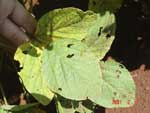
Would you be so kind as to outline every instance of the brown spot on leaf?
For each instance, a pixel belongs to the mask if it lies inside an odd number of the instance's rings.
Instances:
[[[119,73],[117,76],[118,80],[120,77]]]
[[[122,95],[123,99],[124,98],[128,97],[126,95]]]
[[[118,94],[115,92],[112,93],[116,96]]]
[[[120,70],[116,70],[117,75],[118,74],[121,74],[121,71]]]

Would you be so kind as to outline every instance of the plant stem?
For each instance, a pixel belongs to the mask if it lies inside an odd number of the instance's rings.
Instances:
[[[9,105],[8,104],[5,93],[1,84],[0,82],[0,90],[3,97],[3,102],[4,100],[5,105]]]

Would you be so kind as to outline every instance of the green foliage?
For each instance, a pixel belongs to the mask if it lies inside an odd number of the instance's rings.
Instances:
[[[63,10],[61,9],[57,9],[46,14],[39,20],[37,29],[36,33],[37,39],[38,40],[45,43],[49,40],[56,38],[70,38],[78,40],[80,40],[80,41],[84,39],[94,31],[92,31],[96,25],[97,26],[98,26],[98,31],[100,26],[99,25],[97,25],[100,19],[99,15],[90,11],[83,12],[82,10],[74,8],[64,8]]]
[[[15,55],[15,59],[19,61],[20,65],[23,69],[19,73],[21,79],[20,80],[24,85],[28,92],[41,104],[46,105],[54,98],[56,103],[57,111],[59,113],[72,113],[76,112],[85,113],[93,113],[96,104],[102,106],[110,108],[119,107],[128,107],[134,105],[135,95],[135,87],[134,82],[130,74],[127,70],[123,65],[112,60],[105,61],[101,61],[110,48],[112,43],[114,39],[115,29],[115,17],[113,13],[115,10],[121,6],[122,0],[117,0],[113,1],[107,0],[90,0],[89,5],[89,9],[94,11],[87,11],[83,12],[82,10],[75,8],[70,8],[58,9],[51,11],[43,16],[39,21],[37,29],[36,34],[37,39],[28,43],[22,45],[18,49]],[[19,106],[15,105],[2,105],[0,108],[0,113],[26,113],[24,112],[33,113],[46,113],[34,106],[38,104],[28,104]],[[98,12],[98,14],[93,12]]]
[[[102,71],[102,80],[103,82],[101,88],[102,88],[101,95],[100,94],[99,98],[93,96],[93,98],[91,100],[100,105],[101,105],[105,106],[109,108],[116,107],[128,107],[133,105],[135,100],[135,86],[132,77],[125,67],[121,64],[116,62],[117,61],[112,60],[108,60],[105,62],[101,61],[100,63],[100,67]]]
[[[123,1],[124,0],[89,0],[89,9],[93,11],[101,14],[101,15],[105,13],[105,11],[114,12],[121,7],[121,5]]]
[[[22,105],[2,105],[1,108],[2,109],[6,111],[13,112],[24,111],[22,110],[29,109],[30,108],[38,105],[38,103],[32,103],[34,104]]]
[[[95,104],[88,100],[80,101],[74,101],[63,98],[59,96],[58,98],[57,96],[56,102],[56,106],[59,113],[73,113],[77,112],[82,113],[93,113],[95,106]]]
[[[92,92],[97,90],[97,93],[100,94],[101,90],[102,89],[98,86],[101,86],[102,81],[101,80],[101,71],[98,64],[99,60],[100,59],[96,58],[92,52],[88,51],[88,47],[83,43],[80,41],[73,39],[58,39],[60,40],[56,40],[49,45],[43,52],[42,59],[42,63],[43,63],[41,67],[43,75],[43,76],[47,82],[50,89],[56,93],[57,93],[67,98],[74,100],[84,100],[90,96],[95,95],[96,97],[96,92]],[[71,45],[71,47],[67,46]]]
[[[32,103],[34,104],[20,105],[4,105],[0,106],[0,113],[47,113],[35,107],[39,104],[37,103]]]
[[[133,80],[130,74],[126,68],[121,64],[113,60],[102,61],[102,60],[110,48],[115,36],[115,17],[113,13],[117,9],[121,7],[122,0],[89,0],[89,10],[85,12],[79,9],[71,7],[70,8],[56,9],[44,15],[38,22],[37,30],[35,35],[36,39],[22,45],[18,48],[15,54],[15,60],[20,62],[21,71],[19,72],[20,80],[27,90],[39,103],[28,104],[24,105],[7,105],[7,101],[3,92],[2,88],[1,88],[3,95],[3,100],[6,100],[5,104],[0,106],[0,113],[44,113],[46,112],[41,110],[36,106],[40,103],[44,105],[48,105],[53,98],[55,100],[57,111],[59,113],[93,113],[95,106],[98,105],[105,107],[111,108],[124,107],[129,107],[133,105],[135,100],[135,85]],[[6,42],[1,39],[4,43],[0,43],[0,47],[10,48]],[[0,52],[0,68],[1,66],[3,57]],[[22,2],[25,0],[19,0]]]
[[[102,106],[111,108],[116,107],[128,107],[133,105],[135,97],[135,87],[134,82],[130,74],[125,67],[118,63],[112,60],[109,60],[105,62],[101,60],[109,50],[114,39],[115,23],[114,15],[107,10],[103,16],[90,11],[83,12],[82,10],[74,8],[65,8],[63,9],[58,9],[51,11],[45,15],[39,20],[36,34],[37,40],[32,41],[25,44],[19,47],[15,55],[15,59],[19,61],[23,69],[19,73],[22,81],[28,91],[41,103],[45,105],[49,103],[54,96],[55,98],[57,109],[59,113],[73,113],[76,111],[83,113],[85,112],[92,113],[95,106],[97,104]],[[116,100],[119,100],[119,104],[116,103]]]
[[[29,92],[40,102],[44,105],[47,105],[53,97],[53,93],[49,90],[47,86],[47,82],[43,79],[43,75],[41,73],[41,66],[40,68],[41,62],[41,53],[42,51],[38,48],[32,44],[30,43],[29,43],[21,46],[17,51],[15,57],[15,59],[19,59],[20,65],[20,66],[24,68],[19,73],[20,77],[21,75],[21,80],[22,80],[24,85]]]
[[[6,113],[8,112],[0,108],[0,113]]]

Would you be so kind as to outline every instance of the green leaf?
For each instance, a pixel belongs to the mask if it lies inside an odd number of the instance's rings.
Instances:
[[[77,113],[75,112],[79,113],[77,112],[82,113],[95,113],[93,112],[95,107],[95,106],[92,102],[88,100],[80,101],[69,100],[61,97],[60,96],[56,98],[56,105],[58,112],[59,113]]]
[[[99,59],[95,57],[95,55],[89,51],[86,45],[79,41],[74,39],[60,39],[54,41],[43,51],[42,58],[42,70],[43,76],[48,83],[49,88],[56,93],[57,93],[67,98],[75,100],[84,100],[88,98],[88,97],[92,95],[93,96],[99,95],[101,92],[101,71],[99,65]]]
[[[114,39],[115,29],[115,18],[114,14],[107,12],[102,16],[99,15],[90,11],[83,12],[82,10],[75,8],[64,8],[62,9],[56,9],[52,11],[51,11],[45,15],[39,20],[36,35],[39,41],[46,43],[47,45],[49,42],[48,40],[52,41],[51,40],[56,38],[60,39],[61,38],[68,38],[80,40],[86,44],[89,48],[90,49],[95,53],[98,58],[102,59],[108,51]]]
[[[45,105],[47,105],[52,99],[54,94],[49,90],[47,86],[47,83],[48,82],[44,81],[43,76],[41,73],[41,55],[42,51],[37,47],[31,43],[28,43],[24,44],[20,47],[18,49],[16,53],[15,54],[15,60],[17,60],[19,61],[22,68],[23,68],[19,73],[20,76],[26,89],[41,103]]]
[[[117,8],[118,9],[121,7],[123,0],[89,0],[89,9],[95,12],[102,14],[106,11],[115,12]]]
[[[102,87],[102,92],[100,96],[98,97],[89,98],[92,100],[92,101],[100,105],[108,108],[119,107],[129,107],[133,105],[135,100],[135,85],[131,75],[130,74],[127,70],[122,64],[118,63],[113,60],[109,60],[105,62],[102,62],[101,60],[100,65],[102,72],[102,77],[103,83],[101,87]]]
[[[110,49],[111,45],[113,42],[115,35],[114,37],[115,33],[115,18],[114,14],[108,13],[110,12],[104,12],[106,13],[102,16],[100,16],[100,19],[97,23],[93,24],[91,31],[87,37],[82,42],[86,44],[93,53],[100,59],[102,59],[108,51]]]
[[[39,25],[36,35],[39,38],[44,42],[44,40],[46,44],[42,45],[42,42],[38,43],[38,47],[35,47],[37,44],[28,44],[22,47],[18,53],[16,53],[17,58],[23,65],[23,70],[21,70],[20,74],[27,89],[36,98],[39,99],[37,94],[39,89],[35,89],[29,84],[33,75],[37,74],[39,75],[34,77],[34,78],[38,77],[40,83],[40,80],[44,82],[45,81],[49,88],[51,90],[67,98],[78,100],[82,100],[92,95],[99,95],[101,91],[100,87],[101,79],[100,80],[101,75],[101,71],[99,67],[99,59],[102,59],[108,51],[113,40],[113,38],[107,38],[106,35],[107,33],[111,33],[114,29],[111,27],[114,21],[114,15],[108,13],[104,16],[100,18],[100,16],[90,11],[84,12],[78,9],[74,8],[66,8],[62,9],[57,9],[49,13],[42,17],[38,23]],[[66,34],[64,35],[61,34],[56,36],[55,33],[61,29],[66,29],[66,32],[59,32]],[[35,69],[33,70],[30,63],[37,64]],[[51,34],[53,40],[47,40],[45,37],[49,37]],[[102,33],[99,37],[99,31],[102,26]],[[50,47],[50,49],[45,48],[48,44]],[[93,85],[97,86],[91,91]],[[46,32],[50,32],[51,31],[50,35],[48,36]],[[93,78],[94,82],[88,82]],[[109,20],[107,24],[104,20]],[[83,29],[85,32],[80,33]],[[81,33],[85,34],[80,37]],[[43,74],[45,79],[44,81],[42,75]],[[57,66],[61,67],[59,70]],[[41,74],[41,68],[43,73]],[[70,75],[74,75],[71,77],[70,79]],[[27,79],[30,79],[29,83]],[[79,89],[80,93],[77,93]],[[69,34],[71,33],[74,37]],[[63,84],[66,82],[68,84]],[[42,87],[41,82],[40,87]],[[44,94],[42,91],[40,93]],[[37,48],[41,47],[42,49]],[[96,90],[97,92],[92,91]],[[43,38],[39,36],[43,36]],[[60,89],[64,91],[60,91]],[[75,35],[78,34],[78,36]],[[70,70],[70,72],[67,71]]]
[[[8,112],[1,108],[1,107],[0,105],[0,113],[8,113]]]
[[[34,107],[38,105],[40,103],[31,103],[33,104],[21,105],[2,105],[1,108],[7,111],[14,112],[20,111]]]
[[[43,16],[39,21],[37,27],[36,35],[37,39],[41,41],[42,42],[47,43],[47,40],[51,40],[51,38],[70,38],[74,39],[81,40],[86,37],[91,30],[92,26],[97,23],[99,19],[99,15],[91,11],[89,11],[83,12],[82,10],[75,8],[69,7],[71,8],[56,9],[52,11],[51,11]]]
[[[131,76],[127,70],[120,64],[113,61],[105,61],[107,62],[100,61],[105,55],[108,51],[114,39],[115,29],[115,18],[113,14],[106,10],[103,15],[99,15],[94,13],[90,11],[84,12],[78,9],[74,8],[64,8],[62,9],[57,9],[50,12],[40,19],[38,26],[37,33],[36,31],[37,40],[25,44],[20,47],[17,51],[15,57],[16,60],[20,61],[21,65],[23,68],[19,74],[27,90],[40,102],[45,105],[49,103],[49,102],[54,96],[53,92],[67,99],[71,99],[70,100],[72,104],[72,100],[77,101],[86,100],[88,99],[97,104],[106,107],[125,107],[133,105],[135,97],[135,86]],[[60,113],[66,113],[66,109],[64,112],[64,107],[62,102],[58,100],[58,104],[57,105]]]

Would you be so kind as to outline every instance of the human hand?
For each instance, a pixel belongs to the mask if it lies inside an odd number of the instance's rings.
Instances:
[[[36,21],[34,19],[24,8],[17,0],[0,0],[0,35],[7,40],[12,43],[16,47],[25,42],[29,41],[29,37],[25,34],[27,33],[31,35],[33,35],[35,31],[36,27]]]

